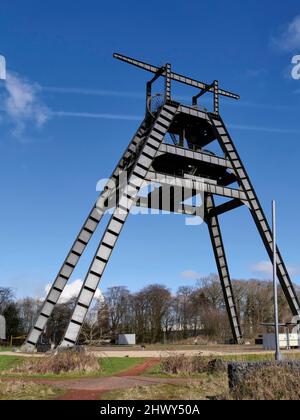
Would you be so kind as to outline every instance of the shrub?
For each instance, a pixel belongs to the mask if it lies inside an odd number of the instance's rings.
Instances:
[[[206,357],[204,357],[200,354],[195,356],[186,356],[183,354],[171,354],[166,357],[162,357],[160,365],[161,372],[169,374],[191,374],[204,373],[225,372],[227,364],[219,359],[214,359],[210,360]]]
[[[284,366],[280,366],[273,364],[275,365],[265,366],[261,367],[255,374],[250,376],[233,388],[229,394],[224,399],[241,400],[300,400],[300,376],[299,372],[288,365]]]
[[[42,357],[44,358],[33,358],[27,361],[20,366],[13,369],[14,372],[38,374],[45,374],[49,373],[56,374],[71,372],[86,372],[84,373],[100,371],[101,368],[97,357],[84,351],[80,351],[69,349],[68,350],[60,351],[53,355]]]
[[[43,400],[52,399],[63,393],[61,390],[55,387],[51,386],[38,384],[33,382],[25,381],[13,380],[15,381],[0,381],[0,400]]]

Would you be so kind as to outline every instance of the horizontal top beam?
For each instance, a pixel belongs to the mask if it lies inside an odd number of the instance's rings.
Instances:
[[[211,85],[196,80],[179,74],[177,73],[171,72],[170,76],[172,80],[178,81],[178,82],[192,86],[199,89],[204,89],[210,92],[214,93],[214,88],[209,86]],[[112,56],[117,59],[125,62],[153,73],[155,73],[161,68],[138,60],[116,53]],[[223,96],[229,97],[233,99],[240,99],[239,95],[233,93],[219,88],[218,93]]]

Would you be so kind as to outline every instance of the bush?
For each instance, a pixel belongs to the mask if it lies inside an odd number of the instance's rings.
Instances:
[[[273,365],[261,367],[255,374],[250,376],[233,388],[229,394],[224,399],[241,400],[300,400],[300,373],[291,366],[288,365],[284,366],[280,366],[273,364]]]
[[[210,360],[206,357],[204,357],[200,354],[195,356],[188,356],[188,357],[183,354],[171,354],[166,357],[162,357],[160,367],[161,372],[169,374],[189,374],[206,373],[225,372],[227,364],[222,361],[223,360],[217,359]]]
[[[97,357],[84,351],[78,351],[70,349],[68,350],[60,351],[56,354],[39,358],[33,358],[27,361],[20,366],[13,369],[14,372],[38,374],[49,374],[47,373],[57,374],[71,372],[84,372],[84,373],[100,371],[101,368]]]

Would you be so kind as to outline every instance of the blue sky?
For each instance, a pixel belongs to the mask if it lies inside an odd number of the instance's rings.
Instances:
[[[300,124],[299,120],[300,82],[290,77],[292,57],[300,52],[300,11],[296,1],[274,2],[245,2],[153,1],[149,3],[138,1],[43,1],[14,2],[2,0],[0,19],[0,53],[6,57],[9,79],[6,85],[0,80],[0,181],[1,185],[0,230],[0,284],[13,287],[18,295],[42,296],[47,283],[53,280],[86,215],[97,197],[96,184],[99,179],[109,176],[143,115],[145,83],[150,74],[112,59],[112,52],[118,52],[158,65],[171,61],[174,70],[208,82],[219,78],[221,87],[241,94],[240,102],[221,100],[221,113],[242,156],[268,216],[270,216],[270,201],[275,198],[278,204],[278,231],[280,247],[295,281],[300,283],[299,243],[300,223],[298,216],[300,208],[299,185]],[[172,215],[156,217],[132,216],[125,227],[102,281],[101,288],[117,285],[125,285],[134,290],[153,282],[165,284],[174,290],[182,284],[195,284],[195,277],[216,271],[206,226],[186,226],[182,216]],[[232,278],[269,277],[266,254],[247,209],[240,209],[223,216],[221,220]],[[100,228],[73,276],[73,280],[83,278],[102,231]],[[193,95],[193,90],[174,87],[175,93],[186,96]]]

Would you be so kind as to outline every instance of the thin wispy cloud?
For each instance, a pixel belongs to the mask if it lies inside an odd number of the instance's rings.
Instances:
[[[125,97],[140,98],[145,95],[141,92],[117,91],[76,87],[40,86],[39,84],[31,82],[16,73],[8,72],[6,81],[4,86],[6,91],[2,101],[3,105],[1,110],[5,117],[6,121],[12,125],[12,132],[14,136],[21,138],[28,127],[32,127],[41,128],[51,117],[66,118],[75,118],[107,120],[126,121],[139,121],[144,117],[141,115],[137,115],[113,113],[106,113],[60,110],[52,110],[47,107],[43,101],[41,96],[42,92],[47,91],[54,93],[59,93],[83,95],[92,95],[118,97]],[[228,128],[247,131],[256,131],[281,134],[293,134],[300,135],[300,130],[285,129],[272,127],[244,125],[231,123]],[[277,105],[259,104],[241,101],[239,105],[247,107],[254,107],[284,110],[289,108],[283,105]]]
[[[292,129],[283,129],[274,127],[254,126],[247,125],[233,124],[228,124],[228,127],[232,129],[242,130],[247,131],[254,131],[271,133],[276,134],[291,134],[300,135],[300,130]]]
[[[0,80],[5,80],[6,78],[6,60],[4,56],[0,55]]]
[[[291,105],[277,104],[270,104],[257,102],[245,101],[242,100],[238,102],[238,106],[241,107],[270,110],[286,111],[290,110],[291,111],[295,111],[295,108],[290,106]],[[228,102],[224,105],[232,104],[234,102]]]
[[[82,87],[75,87],[53,86],[41,86],[40,89],[44,92],[49,92],[55,94],[70,94],[90,96],[102,96],[120,98],[126,98],[145,99],[145,93],[141,91],[141,92],[126,91],[98,89],[93,89]],[[271,104],[256,102],[252,102],[242,100],[238,102],[238,106],[253,108],[267,109],[274,110],[292,110],[295,109],[287,105],[277,104]],[[191,103],[191,96],[183,95],[174,95],[174,100],[182,101],[187,103]],[[229,106],[236,106],[236,101],[226,101],[223,105],[224,107]],[[202,99],[204,104],[209,104],[210,102],[209,98]],[[264,70],[254,70],[250,73],[256,74]]]
[[[126,121],[141,121],[144,117],[141,115],[120,114],[106,113],[95,113],[87,112],[65,111],[50,111],[50,115],[54,117],[62,117],[81,118],[100,119]],[[271,133],[276,134],[291,134],[300,135],[300,130],[283,129],[274,127],[255,126],[235,124],[228,124],[228,128],[246,131],[254,131]]]
[[[268,73],[268,71],[266,69],[262,68],[251,68],[246,70],[245,75],[248,78],[258,78],[266,76]]]
[[[43,87],[42,90],[48,90],[55,93],[65,93],[67,94],[72,93],[80,95],[93,95],[117,97],[133,97],[140,98],[145,96],[142,92],[116,91],[108,90],[79,88],[73,87],[74,88],[56,87]],[[130,121],[140,121],[143,117],[138,115],[105,113],[80,112],[72,111],[62,111],[51,111],[51,115],[55,117],[91,118],[92,119],[102,119]],[[266,127],[234,124],[230,124],[229,127],[240,130],[249,131],[257,131],[281,134],[293,134],[300,135],[300,130],[283,129],[274,127]],[[268,104],[242,101],[238,104],[244,107],[278,110],[287,110],[292,108],[285,105]],[[179,96],[174,99],[181,100],[187,100],[191,98],[185,96]],[[225,102],[225,106],[231,103]]]
[[[201,278],[201,274],[193,270],[186,270],[182,272],[181,275],[183,278],[193,280],[197,280]]]
[[[57,117],[63,117],[84,118],[100,119],[117,120],[139,121],[144,117],[140,116],[139,116],[124,114],[99,113],[84,112],[62,111],[51,111],[51,115]]]
[[[99,96],[117,97],[132,98],[144,98],[145,94],[143,92],[123,91],[119,91],[100,89],[95,89],[80,87],[74,87],[52,86],[41,86],[41,90],[45,92],[61,94],[71,94],[80,95]]]
[[[261,261],[257,263],[253,265],[252,265],[251,269],[253,273],[261,275],[270,277],[272,275],[273,271],[273,266],[271,262],[269,261]],[[297,267],[291,266],[287,266],[287,269],[290,275],[295,275],[299,273],[299,268]]]
[[[116,98],[141,99],[145,99],[145,92],[141,91],[122,91],[118,90],[94,89],[82,87],[76,87],[54,86],[41,86],[41,89],[43,92],[57,94],[62,94],[69,95],[67,94],[90,96],[115,97]],[[191,96],[183,95],[174,95],[174,99],[180,101],[178,100],[185,101],[191,101]]]
[[[21,137],[29,126],[39,128],[45,124],[49,117],[49,110],[40,97],[40,89],[38,84],[32,83],[18,74],[7,71],[6,80],[4,85],[5,89],[2,100],[3,104],[1,110],[4,115],[5,120],[12,125],[12,134],[17,137]]]
[[[295,51],[300,48],[300,15],[297,15],[293,20],[281,28],[278,35],[272,38],[272,44],[276,47],[283,51],[290,52]]]

